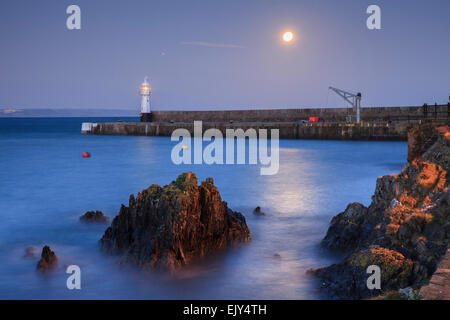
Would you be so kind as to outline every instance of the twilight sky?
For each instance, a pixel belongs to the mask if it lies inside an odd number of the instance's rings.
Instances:
[[[447,103],[450,89],[450,0],[294,0],[117,0],[113,1],[95,0],[0,0],[0,107],[35,108],[78,108],[139,109],[138,87],[147,74],[152,87],[151,107],[156,110],[189,109],[329,107],[346,105],[333,93],[327,93],[329,85],[355,92],[363,92],[362,106],[421,105],[426,102]],[[382,30],[368,30],[366,26],[366,8],[372,4],[380,5],[382,12]],[[66,29],[66,9],[71,3],[81,6],[82,30]],[[295,33],[296,39],[293,45],[282,44],[281,33],[288,29]]]

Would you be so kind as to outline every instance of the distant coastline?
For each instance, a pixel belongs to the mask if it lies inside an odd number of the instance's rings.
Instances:
[[[28,118],[32,117],[39,118],[46,118],[69,117],[138,117],[138,111],[131,109],[53,109],[49,108],[35,109],[28,109],[14,108],[0,108],[0,118]]]

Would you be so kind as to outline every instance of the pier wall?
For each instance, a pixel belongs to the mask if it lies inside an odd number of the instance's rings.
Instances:
[[[353,114],[352,109],[348,108],[311,108],[307,109],[282,109],[260,110],[199,111],[153,111],[153,122],[192,122],[195,120],[201,120],[205,122],[295,122],[302,120],[307,120],[311,117],[319,117],[326,122],[345,122],[347,115]],[[422,106],[411,106],[409,107],[373,107],[361,108],[361,119],[364,121],[376,122],[399,121],[404,121],[424,119],[424,110]],[[433,106],[428,106],[427,111],[426,119],[443,119],[448,117],[449,106],[445,105],[438,105],[437,107]]]
[[[226,129],[243,129],[244,131],[251,128],[256,130],[263,129],[267,129],[270,137],[270,129],[279,129],[279,137],[282,139],[319,139],[344,140],[407,141],[407,131],[412,127],[412,124],[403,123],[391,124],[383,123],[379,124],[367,123],[362,125],[339,123],[306,123],[302,124],[294,123],[213,123],[209,122],[202,125],[203,132],[210,128],[216,128],[220,130],[225,137],[226,133]],[[174,130],[180,128],[187,129],[193,137],[193,123],[143,123],[135,122],[131,123],[123,122],[116,122],[114,123],[107,123],[83,124],[82,134],[107,135],[123,135],[146,136],[171,136]]]
[[[325,139],[348,140],[407,140],[407,131],[415,124],[423,121],[427,122],[448,123],[450,106],[446,105],[428,106],[426,113],[423,107],[377,107],[361,109],[361,124],[346,123],[346,117],[353,112],[348,108],[283,109],[263,110],[202,111],[156,111],[152,112],[153,122],[129,123],[125,122],[103,123],[84,123],[82,127],[82,134],[117,135],[164,136],[171,136],[173,131],[178,128],[188,129],[193,136],[193,121],[202,121],[204,131],[210,128],[218,128],[225,137],[226,129],[278,129],[281,139]],[[301,122],[310,118],[308,117],[320,117],[320,123]]]

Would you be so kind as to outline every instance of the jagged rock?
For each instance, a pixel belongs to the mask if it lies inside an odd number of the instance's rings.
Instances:
[[[106,216],[105,216],[103,212],[99,211],[89,211],[80,217],[80,219],[81,221],[89,223],[93,222],[98,223],[107,223],[109,220],[110,219]]]
[[[400,174],[385,176],[378,178],[372,202],[368,208],[358,203],[350,204],[345,211],[333,218],[326,236],[322,242],[323,246],[329,249],[347,252],[353,257],[368,249],[372,250],[377,247],[396,252],[404,257],[404,261],[412,261],[412,268],[404,268],[405,275],[400,282],[398,276],[386,279],[382,288],[383,293],[390,289],[396,290],[410,286],[416,289],[433,274],[449,243],[450,213],[449,169],[450,151],[449,145],[450,135],[449,127],[436,128],[428,139],[424,134],[428,129],[413,129],[421,133],[420,140],[409,141],[413,148],[411,161]],[[341,294],[347,298],[362,298],[374,295],[365,289],[365,283],[359,284],[354,283],[346,292],[343,288],[349,285],[349,280],[362,281],[368,275],[360,273],[362,269],[351,267],[348,258],[342,263],[325,268],[315,273],[328,283],[326,287],[332,295],[337,296]],[[384,263],[382,273],[392,274],[389,269],[393,266]],[[428,146],[427,150],[414,144],[421,140]],[[430,146],[429,141],[435,142]],[[416,133],[411,135],[417,137]]]
[[[227,203],[222,201],[218,189],[214,186],[212,178],[208,178],[199,187],[195,174],[188,172],[180,175],[177,180],[164,187],[153,185],[139,193],[136,198],[130,196],[129,207],[122,206],[118,215],[114,219],[111,226],[105,232],[100,241],[102,248],[106,253],[122,255],[122,260],[144,268],[174,271],[198,258],[203,257],[221,248],[251,240],[250,233],[243,215],[228,208]]]
[[[262,212],[260,207],[259,206],[255,208],[253,212],[255,215],[260,216],[265,215],[264,212]]]
[[[57,267],[57,257],[53,251],[51,250],[49,246],[44,246],[42,251],[41,258],[37,264],[37,268],[40,272],[44,273],[54,269]]]
[[[371,230],[369,225],[363,225],[362,223],[366,217],[368,209],[360,203],[353,203],[348,205],[345,211],[339,214],[332,219],[331,224],[326,236],[322,241],[322,246],[326,247],[329,249],[341,251],[349,251],[357,247],[362,234]]]

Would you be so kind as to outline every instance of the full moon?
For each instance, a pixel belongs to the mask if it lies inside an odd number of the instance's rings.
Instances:
[[[290,31],[288,31],[284,33],[282,37],[283,41],[288,43],[292,41],[294,37],[294,34]]]

